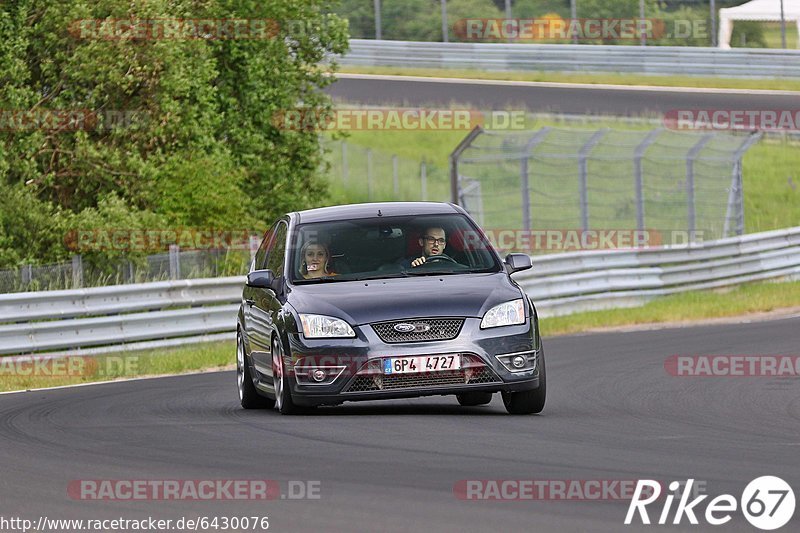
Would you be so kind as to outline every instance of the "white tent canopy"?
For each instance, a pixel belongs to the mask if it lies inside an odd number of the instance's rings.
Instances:
[[[737,20],[752,21],[781,21],[781,9],[780,0],[753,0],[744,4],[730,8],[719,9],[719,16],[720,20],[718,42],[720,48],[729,49],[733,26],[733,21]],[[789,23],[794,22],[797,26],[800,35],[800,0],[783,0],[784,8],[784,19]]]

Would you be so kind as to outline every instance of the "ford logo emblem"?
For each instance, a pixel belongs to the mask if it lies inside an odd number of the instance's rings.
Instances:
[[[423,323],[417,323],[413,324],[409,323],[400,323],[393,326],[394,330],[400,333],[422,333],[426,332],[430,330],[430,325]]]

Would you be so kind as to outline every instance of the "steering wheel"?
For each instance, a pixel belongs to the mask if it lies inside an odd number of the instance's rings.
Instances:
[[[444,254],[438,254],[440,255],[435,255],[427,257],[425,263],[422,265],[435,262],[446,261],[451,262],[457,264],[461,264],[452,258]]]

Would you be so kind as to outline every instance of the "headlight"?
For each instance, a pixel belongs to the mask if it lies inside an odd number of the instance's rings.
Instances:
[[[340,338],[355,337],[355,333],[348,323],[338,318],[321,315],[305,314],[300,314],[304,336],[307,338]]]
[[[502,326],[523,324],[525,321],[525,307],[523,299],[518,299],[495,306],[485,313],[480,326],[483,329]]]

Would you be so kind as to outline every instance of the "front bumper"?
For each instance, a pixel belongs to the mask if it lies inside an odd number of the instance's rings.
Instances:
[[[369,324],[355,327],[356,339],[306,339],[300,334],[289,335],[289,349],[284,364],[291,374],[290,386],[293,400],[297,405],[324,405],[355,401],[458,394],[468,392],[515,392],[539,388],[538,359],[541,349],[535,329],[531,321],[519,326],[510,326],[480,330],[480,318],[467,318],[457,337],[451,340],[395,343],[384,343]],[[462,362],[461,370],[406,374],[384,375],[382,368],[384,358],[421,355],[458,355]],[[519,372],[512,372],[496,356],[511,353],[525,355],[533,366]],[[317,367],[328,373],[323,383],[314,383],[310,376]]]

